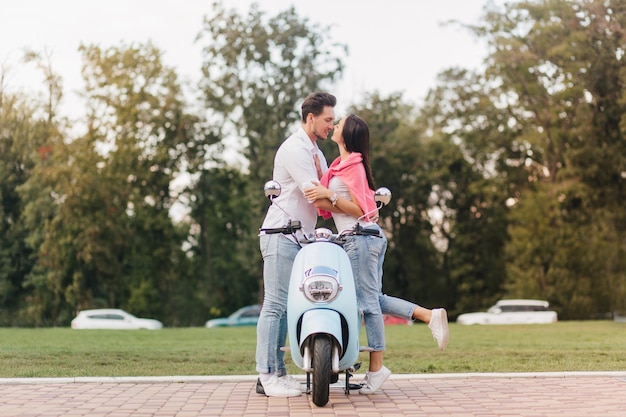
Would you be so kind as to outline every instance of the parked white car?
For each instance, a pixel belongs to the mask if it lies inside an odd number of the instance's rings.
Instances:
[[[485,312],[464,313],[458,316],[456,322],[459,324],[469,325],[478,324],[544,324],[557,322],[557,313],[549,308],[548,301],[527,299],[509,299],[499,301]]]
[[[163,325],[160,321],[154,319],[138,318],[131,314],[121,309],[93,309],[89,310],[81,310],[78,314],[71,322],[71,329],[114,329],[133,330],[142,329],[155,330],[162,329]]]

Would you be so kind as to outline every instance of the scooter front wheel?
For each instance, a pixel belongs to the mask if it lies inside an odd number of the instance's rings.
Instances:
[[[331,345],[328,336],[315,336],[313,343],[312,371],[313,377],[312,391],[313,401],[315,405],[322,407],[326,405],[329,399],[329,391],[331,372],[331,364],[332,360],[331,355]]]

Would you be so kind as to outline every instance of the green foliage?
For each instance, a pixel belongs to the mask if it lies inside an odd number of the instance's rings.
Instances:
[[[197,243],[194,248],[194,260],[197,274],[199,298],[208,312],[214,306],[213,315],[224,316],[244,305],[257,303],[258,292],[257,269],[261,261],[259,251],[255,225],[251,224],[249,178],[238,170],[216,168],[203,171],[199,180],[191,192],[191,209],[190,216],[198,222],[198,231],[193,237]]]
[[[103,193],[94,200],[99,202],[98,218],[94,219],[90,241],[102,244],[85,258],[91,276],[84,274],[83,279],[93,279],[105,285],[93,293],[94,300],[100,299],[110,306],[121,306],[141,315],[166,314],[165,318],[175,317],[177,307],[172,305],[170,294],[175,293],[179,278],[177,272],[186,258],[180,255],[186,235],[175,227],[169,213],[176,200],[176,195],[170,192],[170,185],[178,172],[185,166],[185,155],[196,145],[192,140],[197,132],[194,126],[198,119],[186,113],[181,88],[174,71],[161,63],[160,52],[151,45],[141,46],[125,46],[103,50],[95,46],[81,48],[85,56],[84,74],[86,79],[92,120],[85,140],[96,158],[90,165],[91,171],[95,176],[94,187]],[[75,304],[80,308],[93,300],[78,298]],[[76,291],[77,297],[85,291]]]
[[[623,261],[625,235],[624,210],[617,201],[624,201],[624,160],[626,154],[623,125],[625,76],[623,59],[624,31],[623,7],[617,2],[592,1],[588,2],[542,1],[509,4],[502,14],[490,13],[484,27],[484,32],[493,48],[488,72],[492,77],[490,84],[500,86],[499,97],[509,97],[506,105],[516,117],[508,123],[521,133],[512,139],[520,143],[527,142],[527,158],[522,161],[528,172],[528,182],[519,184],[519,191],[511,196],[518,203],[513,208],[512,217],[515,221],[510,233],[513,239],[508,248],[512,284],[519,294],[547,297],[563,307],[565,317],[586,317],[623,307],[625,275]]]
[[[227,10],[218,2],[213,5],[213,17],[205,19],[203,31],[199,35],[200,40],[208,39],[203,48],[202,89],[206,106],[210,111],[210,117],[222,122],[224,137],[244,138],[243,153],[250,167],[250,182],[259,186],[251,192],[262,197],[262,184],[272,177],[271,173],[275,151],[301,117],[295,106],[309,94],[329,86],[341,73],[343,66],[339,56],[345,47],[328,41],[328,28],[319,27],[298,16],[293,7],[269,18],[259,8],[257,4],[253,4],[246,16],[241,16],[234,10]]]
[[[43,225],[54,212],[51,200],[45,194],[50,191],[32,179],[48,169],[54,148],[60,142],[63,122],[56,112],[62,93],[60,78],[53,71],[49,61],[32,52],[26,52],[25,61],[34,63],[45,75],[44,85],[48,97],[43,99],[30,99],[24,95],[4,93],[4,74],[0,74],[0,142],[2,149],[2,158],[0,164],[0,173],[3,180],[0,190],[0,199],[2,204],[0,234],[0,310],[0,321],[14,325],[37,324],[51,324],[49,315],[39,314],[46,309],[42,306],[49,301],[47,295],[40,298],[32,293],[35,279],[38,246],[44,237]]]
[[[442,304],[442,297],[445,287],[437,257],[437,251],[431,240],[432,226],[428,217],[428,202],[431,186],[431,178],[428,171],[429,157],[423,133],[412,122],[412,108],[403,102],[399,94],[384,99],[377,95],[368,97],[366,102],[352,110],[367,121],[370,127],[371,149],[371,163],[375,181],[377,186],[384,186],[390,189],[393,197],[389,205],[381,210],[381,223],[389,236],[389,247],[386,255],[384,269],[384,291],[389,294],[412,300],[424,305]]]
[[[28,240],[36,252],[36,263],[23,285],[31,290],[29,322],[38,325],[68,323],[76,310],[89,307],[124,306],[138,314],[163,314],[162,306],[169,307],[165,314],[175,315],[176,307],[168,305],[169,296],[176,287],[176,273],[185,257],[177,256],[187,231],[176,229],[168,213],[176,199],[168,190],[174,175],[182,168],[186,147],[195,131],[190,128],[196,119],[184,113],[180,87],[173,71],[160,64],[160,53],[150,45],[144,47],[124,46],[103,51],[97,47],[81,47],[85,57],[84,74],[86,78],[89,123],[86,135],[71,141],[56,140],[51,155],[37,167],[21,190],[27,200],[24,215],[32,231]]]
[[[226,10],[220,2],[213,3],[213,16],[205,20],[199,39],[204,42],[201,88],[209,119],[217,126],[223,143],[230,141],[241,147],[248,169],[246,178],[234,179],[232,170],[226,168],[222,174],[231,177],[227,179],[217,170],[201,170],[197,193],[204,193],[201,205],[194,210],[192,215],[201,227],[200,235],[203,239],[199,248],[199,264],[211,290],[208,299],[222,303],[226,311],[233,311],[244,300],[249,300],[252,292],[262,287],[258,242],[254,233],[262,221],[267,205],[262,188],[265,181],[271,179],[275,151],[281,143],[302,120],[296,105],[312,92],[323,89],[338,77],[343,68],[340,57],[343,46],[328,42],[327,28],[321,28],[298,16],[293,7],[269,18],[254,3],[246,16],[239,15],[235,10]],[[222,200],[227,196],[233,199],[227,206],[238,209],[229,211],[228,223],[222,218],[213,216],[214,207],[220,207],[215,200]],[[225,192],[216,181],[210,181],[217,173],[217,178],[247,191],[246,198],[232,192]],[[231,236],[225,225],[233,226],[233,232],[240,229],[234,225],[245,225],[248,231]],[[229,163],[224,160],[215,158],[218,167]],[[257,276],[257,282],[252,286],[249,280],[249,276]],[[217,256],[221,249],[235,254]]]
[[[510,189],[515,190],[517,185],[512,180],[520,176],[504,162],[518,157],[507,140],[510,135],[501,133],[507,113],[493,104],[489,89],[478,86],[485,81],[479,76],[462,70],[450,70],[440,75],[441,86],[431,91],[419,118],[424,125],[426,147],[430,185],[428,207],[434,226],[433,235],[442,254],[442,267],[446,291],[442,299],[453,313],[477,309],[501,296],[503,283],[506,278],[503,247],[508,238],[506,200]]]
[[[27,50],[24,65],[35,65],[43,75],[43,94],[9,93],[0,72],[0,285],[0,324],[15,326],[67,325],[78,308],[120,306],[138,315],[154,316],[171,326],[200,325],[209,317],[226,315],[242,305],[260,301],[261,263],[256,232],[267,206],[261,187],[270,178],[275,149],[299,122],[298,103],[312,91],[330,89],[341,74],[346,46],[332,41],[329,30],[298,17],[293,8],[269,17],[255,3],[244,16],[215,2],[198,36],[203,48],[198,103],[187,101],[175,71],[163,64],[160,50],[151,45],[81,46],[87,115],[81,130],[57,114],[64,90],[48,56]],[[351,110],[368,120],[372,141],[372,165],[376,184],[393,190],[392,203],[381,211],[381,223],[389,237],[384,280],[384,291],[432,307],[443,305],[453,314],[488,306],[501,296],[547,298],[559,311],[561,319],[596,317],[615,311],[626,312],[626,213],[623,209],[626,156],[626,74],[624,56],[626,13],[620,1],[516,1],[486,8],[483,22],[472,29],[490,48],[483,70],[446,69],[420,108],[407,104],[400,94],[368,96]],[[328,140],[320,145],[330,161],[337,155],[336,146]],[[185,208],[182,219],[171,215],[180,204]],[[203,106],[201,115],[190,111]]]
[[[0,87],[0,127],[0,178],[4,179],[0,183],[0,307],[0,322],[16,323],[9,313],[20,309],[20,299],[25,295],[21,285],[21,278],[31,270],[33,262],[31,257],[32,251],[25,242],[28,232],[22,219],[23,207],[28,203],[19,195],[18,188],[25,183],[36,164],[37,147],[40,143],[38,135],[44,125],[37,120],[32,107],[18,96],[3,94]]]

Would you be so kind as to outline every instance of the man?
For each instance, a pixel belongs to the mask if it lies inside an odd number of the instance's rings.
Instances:
[[[334,128],[336,98],[329,93],[317,92],[307,96],[302,105],[302,126],[284,141],[276,152],[274,163],[273,179],[281,185],[282,193],[269,208],[261,228],[278,228],[287,224],[289,218],[300,221],[303,229],[298,232],[298,238],[302,237],[302,233],[311,234],[315,229],[317,218],[317,211],[314,205],[309,203],[303,193],[303,186],[312,180],[318,180],[327,168],[327,162],[322,152],[317,145],[317,140],[325,140]],[[257,385],[257,392],[270,396],[287,397],[301,395],[301,384],[285,372],[284,353],[279,349],[286,344],[287,326],[286,314],[288,289],[291,271],[295,257],[300,247],[293,237],[281,234],[267,234],[260,233],[260,248],[263,258],[264,297],[262,309],[257,326],[256,369],[259,374]]]

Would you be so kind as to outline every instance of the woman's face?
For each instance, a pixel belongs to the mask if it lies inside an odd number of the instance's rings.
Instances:
[[[345,118],[342,118],[334,127],[333,135],[332,136],[331,140],[339,145],[343,144],[344,143],[343,136],[342,134],[345,121]]]

